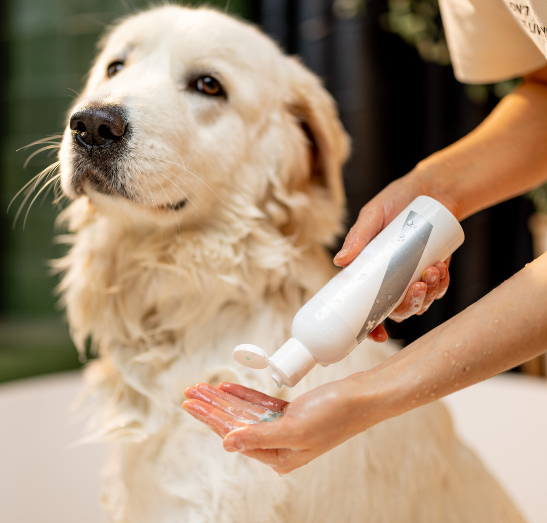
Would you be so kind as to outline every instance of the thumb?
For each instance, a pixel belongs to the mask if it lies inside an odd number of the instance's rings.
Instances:
[[[230,432],[224,437],[223,444],[225,450],[229,452],[239,452],[263,449],[282,448],[287,448],[287,439],[283,435],[283,430],[278,426],[282,425],[281,420],[271,422],[259,423],[241,427]]]
[[[344,267],[350,264],[360,253],[365,247],[382,229],[384,225],[384,216],[382,204],[374,200],[361,209],[359,216],[356,222],[350,230],[339,253],[334,258],[334,263],[339,266]]]

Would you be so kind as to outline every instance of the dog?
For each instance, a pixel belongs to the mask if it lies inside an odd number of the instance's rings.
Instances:
[[[105,469],[103,502],[112,523],[303,523],[336,522],[404,523],[523,522],[516,509],[474,455],[456,439],[448,412],[439,401],[380,424],[283,478],[259,462],[224,451],[217,436],[181,409],[185,388],[198,382],[233,381],[275,395],[276,389],[268,374],[238,366],[231,358],[232,348],[241,343],[254,343],[272,353],[289,338],[293,314],[336,273],[327,250],[342,231],[344,196],[341,168],[349,153],[349,140],[339,120],[334,102],[316,77],[295,58],[287,56],[257,28],[208,8],[190,9],[167,4],[126,18],[104,37],[84,90],[71,110],[60,152],[62,190],[73,201],[61,216],[68,229],[69,253],[56,264],[64,274],[60,287],[74,343],[83,352],[89,337],[99,357],[85,369],[87,388],[97,406],[90,420],[89,439],[111,440],[111,454]],[[319,385],[380,364],[395,351],[394,346],[365,342],[341,363],[312,371],[295,389],[283,392],[287,400]]]

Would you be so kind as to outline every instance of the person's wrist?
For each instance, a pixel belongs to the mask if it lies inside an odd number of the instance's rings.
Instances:
[[[345,380],[348,384],[350,393],[346,395],[351,406],[351,410],[355,415],[356,421],[360,426],[360,431],[363,431],[380,422],[392,417],[392,415],[389,408],[385,408],[389,399],[386,395],[380,379],[378,379],[379,372],[379,368],[377,367],[367,371],[359,372],[349,376]]]
[[[451,190],[450,177],[443,175],[443,171],[433,157],[429,157],[417,164],[406,176],[419,195],[426,195],[436,200],[442,204],[460,221],[465,217],[464,213],[463,206],[459,201],[455,191]]]

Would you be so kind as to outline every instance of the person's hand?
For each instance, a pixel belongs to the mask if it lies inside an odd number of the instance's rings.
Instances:
[[[340,252],[334,257],[334,263],[341,267],[346,267],[356,258],[369,242],[391,222],[399,213],[417,197],[422,194],[426,194],[415,177],[407,175],[389,185],[361,209],[357,221],[349,231]],[[438,262],[433,266],[426,268],[422,275],[421,281],[415,283],[410,286],[402,303],[388,316],[395,321],[400,322],[415,314],[420,315],[427,311],[433,301],[442,298],[446,292],[450,281],[448,266],[450,259]],[[367,336],[374,341],[381,342],[386,341],[388,337],[384,327],[381,323]]]
[[[193,416],[208,425],[223,439],[224,448],[229,452],[241,452],[270,466],[280,474],[285,474],[305,464],[376,423],[364,410],[362,398],[357,406],[356,387],[351,376],[346,379],[329,383],[302,395],[290,403],[266,395],[243,386],[229,383],[222,383],[216,388],[208,384],[200,384],[186,389],[185,394],[189,399],[183,403],[183,408]],[[264,420],[273,419],[278,415],[277,419],[268,422]]]

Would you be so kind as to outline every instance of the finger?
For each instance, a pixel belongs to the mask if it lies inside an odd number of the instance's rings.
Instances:
[[[209,405],[197,400],[188,400],[183,402],[182,407],[195,418],[206,424],[216,433],[223,438],[233,430],[247,426],[242,422],[235,420],[227,414]]]
[[[440,271],[440,278],[439,287],[435,299],[438,300],[444,296],[448,288],[450,281],[450,277],[448,267],[446,264],[447,263],[439,262],[434,265]]]
[[[345,267],[351,263],[371,240],[384,228],[384,214],[383,207],[378,203],[373,200],[363,207],[360,212],[356,222],[347,234],[342,248],[333,260],[334,264],[341,267]]]
[[[440,277],[440,271],[435,267],[429,267],[424,270],[422,281],[427,285],[427,289],[424,301],[420,310],[417,314],[421,315],[428,310],[429,307],[436,297],[439,285]]]
[[[207,383],[199,383],[194,387],[216,397],[243,410],[261,417],[266,413],[264,408],[239,398]],[[190,387],[187,390],[194,388]]]
[[[402,303],[390,314],[389,318],[397,322],[400,322],[417,313],[422,307],[423,302],[424,302],[427,290],[427,285],[422,282],[417,282],[412,285],[409,288]]]
[[[229,433],[224,439],[223,443],[225,450],[230,452],[239,451],[238,452],[256,450],[290,448],[294,450],[298,449],[296,442],[290,435],[291,431],[287,427],[282,418],[271,422],[244,426]]]
[[[228,383],[220,383],[218,389],[240,399],[245,401],[274,412],[280,412],[284,410],[289,402],[262,393],[238,384]]]
[[[187,398],[200,401],[217,409],[229,415],[237,420],[245,422],[245,421],[258,422],[264,415],[267,412],[262,408],[260,414],[253,414],[215,395],[208,392],[208,391],[198,387],[190,387],[185,390],[185,394]]]
[[[367,337],[368,338],[378,343],[382,343],[388,340],[388,335],[386,330],[383,325],[384,324],[380,324],[372,331],[371,331]]]

